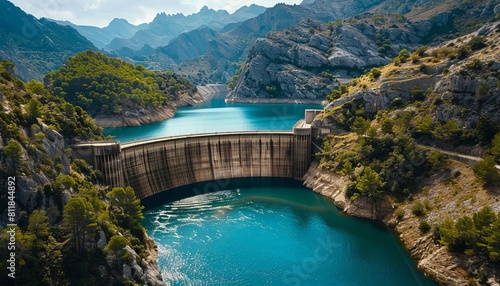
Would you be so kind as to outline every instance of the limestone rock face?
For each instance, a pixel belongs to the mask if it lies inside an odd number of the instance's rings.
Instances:
[[[138,281],[142,281],[144,284],[142,285],[153,286],[163,286],[168,284],[164,282],[159,269],[156,263],[156,257],[157,253],[153,250],[152,257],[148,257],[149,262],[143,259],[142,258],[140,264],[137,263],[137,258],[138,254],[134,250],[126,245],[125,250],[130,253],[132,258],[127,264],[123,264],[122,277],[125,279],[134,279]],[[147,249],[150,251],[152,249]]]
[[[360,74],[363,69],[386,64],[392,61],[393,54],[384,55],[379,52],[378,38],[384,37],[391,41],[395,51],[404,48],[410,49],[417,46],[421,39],[414,32],[412,27],[406,28],[400,23],[388,18],[385,27],[376,27],[368,20],[327,24],[312,20],[305,20],[288,30],[268,33],[265,38],[258,39],[250,50],[249,56],[239,80],[229,98],[273,98],[324,99],[334,89],[339,86],[339,80],[348,81],[352,76]]]
[[[500,90],[497,85],[497,78],[491,76],[485,77],[479,77],[475,74],[462,70],[453,73],[448,77],[444,78],[437,84],[435,90],[436,94],[441,94],[441,99],[445,102],[437,107],[433,117],[442,122],[445,122],[451,119],[456,120],[461,128],[473,129],[477,124],[482,113],[496,122],[500,121],[500,116],[498,113],[500,106]],[[500,66],[500,62],[494,61],[492,68],[498,70],[498,66]],[[485,89],[485,95],[480,94],[480,87]],[[453,104],[453,102],[458,103],[460,104]]]

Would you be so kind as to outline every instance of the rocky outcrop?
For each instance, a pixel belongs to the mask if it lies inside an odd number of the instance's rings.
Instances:
[[[390,73],[383,75],[368,88],[359,90],[329,103],[325,109],[334,109],[348,102],[355,100],[362,102],[362,107],[366,113],[373,115],[382,110],[409,102],[416,99],[412,97],[412,91],[415,87],[422,92],[422,104],[429,112],[433,122],[444,124],[450,120],[455,121],[460,129],[473,130],[478,126],[481,117],[486,118],[492,122],[500,122],[500,86],[498,82],[498,70],[500,69],[499,50],[486,48],[471,52],[465,59],[441,59],[438,64],[426,65],[432,60],[426,59],[414,64],[409,63],[403,66],[395,67],[389,66]],[[493,47],[500,44],[500,39],[494,31],[499,22],[495,22],[482,27],[476,32],[462,37],[460,44],[457,40],[446,42],[437,47],[431,48],[427,51],[428,55],[440,50],[447,50],[455,53],[458,45],[466,45],[475,37],[481,35],[489,45]],[[318,127],[336,128],[335,123],[327,116],[320,117],[313,123]],[[425,67],[424,71],[416,72],[417,68],[421,70]],[[419,113],[414,107],[411,111]]]
[[[142,281],[144,285],[151,286],[164,286],[169,285],[165,282],[164,282],[162,277],[161,272],[156,262],[157,260],[157,247],[153,240],[146,236],[146,250],[150,255],[145,259],[141,258],[139,264],[137,257],[139,256],[130,246],[126,246],[125,249],[130,255],[132,258],[128,262],[123,264],[122,267],[123,279],[127,280],[128,279],[138,281]]]
[[[379,3],[366,12],[350,19],[346,19],[348,13],[342,14],[342,9],[331,11],[332,15],[328,24],[306,19],[285,31],[271,32],[263,38],[257,40],[252,47],[236,87],[230,96],[234,98],[271,98],[324,99],[327,94],[341,83],[349,82],[351,78],[370,68],[387,64],[403,49],[412,50],[444,35],[450,36],[451,31],[458,30],[464,34],[471,31],[458,25],[458,18],[467,18],[470,22],[479,23],[484,19],[492,20],[494,16],[484,14],[484,8],[481,4],[458,1],[395,1],[387,0]],[[304,3],[306,7],[321,7],[322,0]],[[394,93],[387,96],[385,104],[389,103],[398,96]],[[387,11],[407,13],[403,15],[395,13],[388,15]],[[480,1],[485,2],[494,10],[494,5],[487,1]],[[333,22],[337,19],[345,19],[342,21]],[[368,6],[375,3],[364,3]]]
[[[304,185],[309,188],[318,193],[333,200],[336,206],[343,210],[347,214],[357,217],[377,220],[388,221],[392,215],[393,209],[389,202],[384,199],[380,199],[365,197],[360,197],[353,201],[346,197],[346,190],[347,186],[350,181],[347,177],[336,174],[333,172],[318,167],[318,162],[313,162],[304,177]]]
[[[380,37],[386,37],[392,44],[395,50],[405,48],[409,49],[415,47],[420,40],[411,29],[403,27],[402,23],[388,17],[384,26],[375,26],[368,20],[327,24],[311,20],[303,21],[286,31],[274,32],[269,33],[266,37],[257,40],[250,51],[247,62],[234,91],[230,94],[233,98],[269,98],[322,99],[340,84],[337,79],[349,78],[354,75],[358,75],[362,69],[386,64],[392,61],[391,57],[380,53],[377,42]]]

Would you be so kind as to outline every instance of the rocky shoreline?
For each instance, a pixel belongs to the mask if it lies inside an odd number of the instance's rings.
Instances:
[[[174,116],[175,112],[178,107],[189,106],[199,104],[209,99],[216,94],[220,93],[227,92],[227,86],[220,84],[211,84],[213,85],[199,86],[197,88],[197,92],[193,95],[184,94],[180,95],[178,99],[171,102],[167,105],[162,107],[157,107],[146,109],[142,109],[131,112],[129,111],[122,115],[101,115],[94,118],[96,125],[106,128],[111,127],[140,126],[147,124],[163,121]]]
[[[311,99],[289,98],[246,98],[232,97],[228,97],[227,99],[226,97],[226,102],[237,103],[245,103],[268,104],[320,104],[324,101],[323,100],[315,99]]]

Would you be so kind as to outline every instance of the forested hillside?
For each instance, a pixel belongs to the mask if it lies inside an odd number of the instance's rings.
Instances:
[[[146,114],[148,109],[167,107],[171,101],[175,100],[184,95],[191,96],[196,92],[196,87],[185,79],[178,77],[170,72],[161,72],[147,71],[142,65],[133,65],[118,59],[112,59],[98,52],[86,51],[71,57],[61,68],[46,75],[44,81],[46,88],[55,95],[83,108],[93,116],[102,115],[115,115]]]
[[[0,232],[0,285],[111,285],[141,283],[156,285],[163,282],[152,256],[154,243],[148,238],[138,220],[142,217],[142,208],[132,189],[111,189],[97,184],[101,174],[82,160],[72,160],[70,145],[83,140],[103,139],[102,129],[95,125],[92,118],[81,108],[51,94],[40,82],[32,81],[25,83],[13,75],[15,66],[7,61],[1,61],[0,67],[0,185],[4,191],[0,192],[0,220],[2,227],[14,222],[17,226],[4,228]],[[8,269],[11,249],[6,247],[12,240],[13,230],[15,234],[15,280],[8,276],[13,271]],[[8,220],[8,207],[15,201],[14,221]],[[126,267],[131,271],[123,272]]]

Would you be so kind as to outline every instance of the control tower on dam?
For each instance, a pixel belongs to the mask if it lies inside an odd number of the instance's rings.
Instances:
[[[301,120],[297,122],[291,131],[255,131],[197,134],[169,137],[139,141],[123,144],[118,141],[104,141],[79,144],[73,146],[73,158],[82,158],[102,172],[105,184],[124,187],[129,186],[133,187],[138,198],[145,198],[157,193],[188,184],[213,180],[249,177],[275,177],[292,178],[300,180],[306,172],[311,162],[311,122],[314,117],[310,114],[318,112],[313,110],[306,110],[306,120]]]

